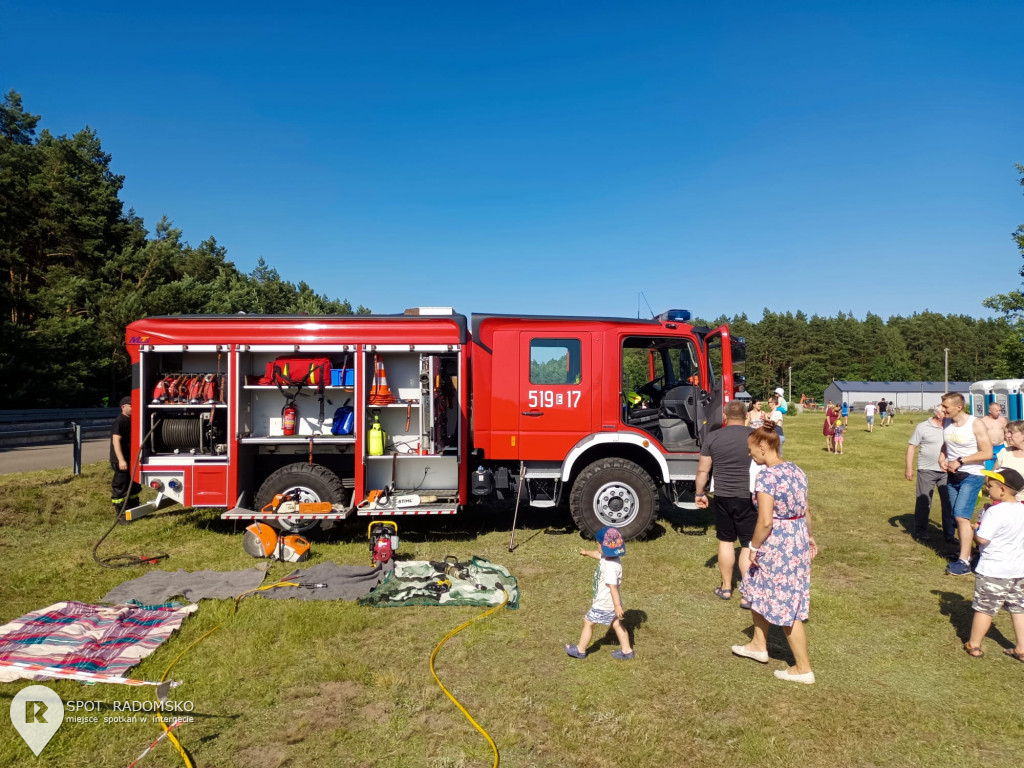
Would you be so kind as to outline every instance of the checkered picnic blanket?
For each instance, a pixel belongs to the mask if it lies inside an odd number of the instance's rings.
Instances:
[[[0,627],[0,661],[38,664],[72,670],[118,675],[132,667],[159,647],[198,606],[170,604],[151,606],[125,604],[107,607],[74,602],[60,602],[46,608],[31,612]],[[19,678],[46,680],[50,677],[18,669],[0,667],[0,682],[10,682]]]

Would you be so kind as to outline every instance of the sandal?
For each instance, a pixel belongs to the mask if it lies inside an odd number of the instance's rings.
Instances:
[[[566,653],[573,658],[582,659],[586,657],[586,651],[580,651],[576,645],[566,644],[565,643],[564,648]]]
[[[1003,653],[1008,656],[1020,662],[1024,662],[1024,653],[1018,651],[1014,648],[1010,648],[1008,649],[1004,649]]]
[[[968,655],[974,658],[980,658],[984,656],[984,652],[980,646],[971,646],[969,642],[965,642],[963,646]]]
[[[731,600],[733,589],[726,589],[721,587],[717,587],[713,593],[718,597],[723,600]]]
[[[751,602],[745,598],[741,598],[740,604],[740,608],[744,610],[750,610],[752,606]]]

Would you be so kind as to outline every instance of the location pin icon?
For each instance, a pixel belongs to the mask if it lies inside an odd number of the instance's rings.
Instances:
[[[33,685],[22,689],[13,697],[10,707],[11,722],[34,754],[38,756],[61,725],[64,718],[64,705],[59,695],[51,689],[41,685]]]

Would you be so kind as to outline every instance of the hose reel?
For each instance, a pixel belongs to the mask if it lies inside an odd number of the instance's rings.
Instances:
[[[226,454],[226,446],[224,442],[224,431],[211,417],[209,411],[194,415],[172,415],[165,413],[159,416],[153,415],[154,422],[159,418],[152,435],[151,450],[155,453]]]

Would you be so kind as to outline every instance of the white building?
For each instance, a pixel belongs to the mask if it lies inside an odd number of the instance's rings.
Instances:
[[[853,410],[863,410],[864,405],[870,401],[876,403],[883,398],[888,402],[896,402],[897,411],[929,411],[941,402],[941,397],[947,390],[943,381],[834,381],[825,389],[824,402],[831,400],[838,403],[847,402]],[[961,393],[969,404],[971,382],[952,382],[948,382],[948,391]]]

